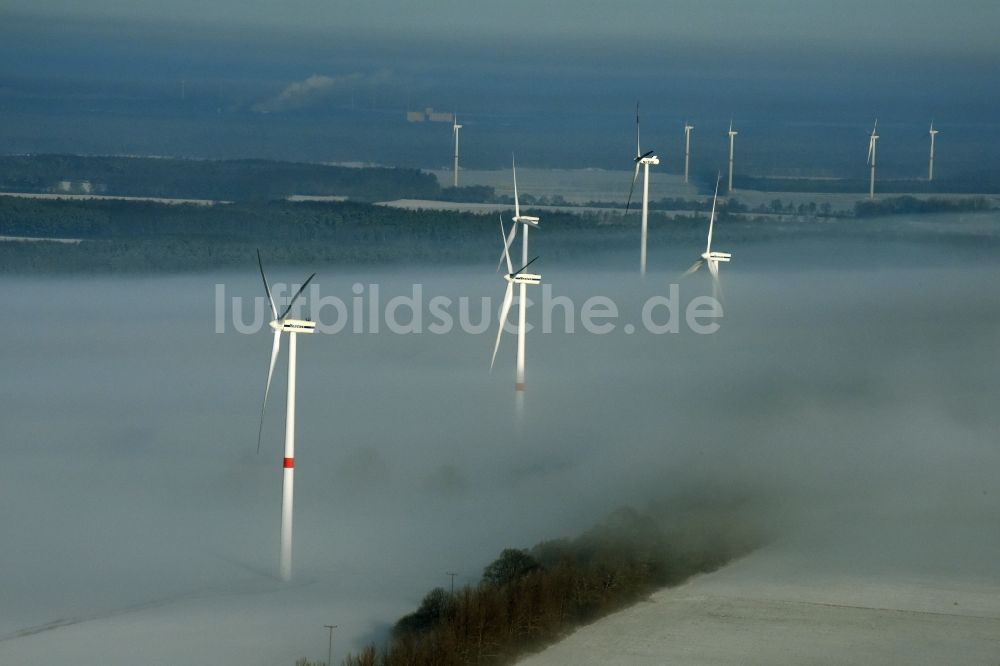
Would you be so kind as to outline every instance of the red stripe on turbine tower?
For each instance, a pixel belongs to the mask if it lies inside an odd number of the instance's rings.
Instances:
[[[286,468],[294,468],[294,458],[290,458],[286,457],[283,460],[283,467]]]

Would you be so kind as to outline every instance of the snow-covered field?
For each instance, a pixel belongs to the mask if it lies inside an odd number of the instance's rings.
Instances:
[[[541,197],[561,196],[568,203],[579,206],[594,201],[625,203],[632,179],[633,172],[597,169],[540,169],[518,168],[519,193]],[[833,211],[852,210],[856,202],[868,198],[863,194],[792,192],[773,192],[737,189],[733,196],[752,209],[762,205],[769,206],[774,199],[797,206],[802,203],[829,204]],[[650,171],[650,199],[655,200],[664,198],[705,199],[711,200],[711,192],[700,194],[694,184],[684,184],[682,175],[654,170]],[[513,197],[513,182],[510,170],[461,170],[461,185],[485,185],[494,187],[497,195]],[[450,186],[453,178],[449,170],[431,171],[443,186]],[[956,194],[947,196],[950,200],[984,196],[998,205],[1000,198],[994,195]],[[632,198],[641,203],[641,174]],[[941,195],[918,193],[910,195],[923,200]],[[887,196],[902,196],[896,193]]]
[[[220,204],[233,203],[228,201],[201,199],[131,196],[84,194],[60,193],[33,193],[11,192],[0,192],[0,196],[46,200],[83,201],[138,201],[177,205],[185,204],[210,206]]]
[[[753,554],[718,571],[697,578],[680,587],[655,593],[650,599],[580,629],[561,642],[520,662],[522,666],[602,665],[617,664],[635,666],[670,664],[712,665],[885,664],[956,664],[992,666],[1000,662],[1000,579],[949,573],[866,572],[811,559],[810,554],[790,552],[779,545]]]
[[[585,204],[592,201],[626,201],[634,172],[626,170],[616,171],[600,169],[539,169],[518,167],[519,195],[530,194],[537,197],[545,196],[549,197],[558,196],[573,204]],[[513,197],[513,183],[511,170],[462,170],[460,172],[460,185],[484,185],[494,187],[498,195]],[[651,198],[697,196],[697,189],[693,184],[684,184],[682,176],[657,172],[653,169],[650,176]],[[431,171],[443,186],[450,186],[452,182],[451,171]],[[640,173],[640,179],[636,184],[635,197],[641,197],[642,177]]]

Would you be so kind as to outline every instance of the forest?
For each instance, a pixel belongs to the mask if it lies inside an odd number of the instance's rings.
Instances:
[[[461,200],[485,194],[477,188],[441,188],[433,175],[417,169],[378,167],[359,168],[333,165],[253,159],[227,160],[204,160],[118,156],[40,155],[0,155],[0,191],[32,193],[62,192],[81,194],[202,199],[224,201],[263,201],[286,198],[291,195],[340,196],[360,201],[374,201],[404,198],[440,198]]]
[[[727,497],[725,528],[716,520],[675,522],[666,518],[662,509],[620,508],[591,529],[574,538],[544,541],[529,549],[508,548],[485,567],[478,583],[452,591],[436,587],[426,595],[416,610],[399,619],[382,647],[373,643],[344,659],[343,666],[456,666],[472,664],[487,666],[513,663],[517,657],[552,644],[572,630],[647,597],[656,590],[680,584],[692,576],[715,569],[759,546],[767,536],[741,520],[749,498]],[[699,515],[707,506],[693,508],[692,515]]]

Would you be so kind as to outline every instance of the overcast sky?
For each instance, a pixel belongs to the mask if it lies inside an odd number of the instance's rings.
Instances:
[[[624,2],[585,0],[506,0],[502,2],[470,2],[466,0],[369,0],[363,3],[339,0],[287,0],[278,4],[272,0],[89,0],[6,0],[7,11],[25,16],[45,18],[187,22],[206,24],[347,33],[378,38],[399,36],[422,37],[494,36],[498,38],[573,39],[691,42],[721,46],[729,42],[738,47],[752,44],[782,46],[814,45],[866,50],[894,50],[985,55],[995,52],[995,27],[1000,24],[1000,4],[992,0],[909,0],[905,2],[881,0],[758,0],[751,2],[716,0],[628,0]]]

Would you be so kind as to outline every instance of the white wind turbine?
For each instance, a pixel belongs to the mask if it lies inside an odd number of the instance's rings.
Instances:
[[[520,304],[518,322],[518,346],[515,391],[520,392],[524,391],[524,369],[525,297],[526,285],[538,285],[542,277],[538,274],[524,272],[538,257],[525,262],[519,270],[514,271],[508,250],[510,237],[506,237],[501,217],[500,223],[501,239],[503,246],[503,254],[501,261],[505,261],[508,273],[503,276],[507,286],[499,317],[497,336],[491,362],[491,371],[494,365],[500,342],[512,302],[514,284],[519,285],[520,292],[519,296]]]
[[[685,122],[684,126],[685,140],[685,154],[684,177],[684,182],[689,183],[689,168],[690,146],[690,139],[691,131],[695,128],[686,121]]]
[[[458,187],[459,159],[459,131],[463,126],[457,122],[457,113],[453,115],[454,154],[453,177],[453,183],[454,187]]]
[[[934,128],[933,120],[932,119],[929,131],[930,139],[929,169],[928,174],[928,181],[933,181],[935,152],[935,140],[936,134],[940,132]]]
[[[716,189],[714,194],[707,237],[706,249],[699,258],[683,275],[686,276],[694,273],[700,269],[703,265],[707,265],[713,281],[713,295],[718,299],[719,287],[719,262],[729,262],[731,259],[731,253],[721,252],[711,250],[719,182],[720,178],[717,177]]]
[[[280,347],[281,333],[289,333],[287,398],[283,466],[282,501],[280,535],[279,573],[282,580],[287,581],[291,579],[292,555],[292,533],[294,486],[295,386],[296,388],[296,347],[297,333],[310,334],[314,332],[315,323],[311,321],[287,318],[298,298],[315,275],[310,276],[290,300],[284,311],[279,315],[263,269],[259,249],[258,251],[258,264],[268,300],[274,318],[270,323],[274,335],[264,399],[262,404],[258,438],[258,454],[260,449],[264,413],[274,370]]]
[[[734,156],[734,141],[735,137],[739,132],[733,129],[733,122],[731,120],[728,132],[729,140],[729,151],[728,174],[728,185],[727,192],[732,194],[733,188],[733,178]]]
[[[877,117],[871,133],[869,136],[868,163],[870,167],[870,187],[869,198],[874,201],[875,195],[876,160],[876,143],[879,138],[877,131],[877,124],[878,120]]]
[[[512,165],[514,186],[515,214],[512,220],[513,224],[510,234],[505,238],[504,249],[497,267],[498,271],[506,258],[509,265],[508,249],[512,246],[517,234],[518,225],[523,226],[522,245],[522,262],[525,266],[529,263],[528,258],[528,246],[529,228],[538,226],[540,221],[538,217],[522,215],[520,213],[516,173],[516,165],[512,157]],[[526,291],[526,285],[533,282],[520,281],[518,323],[517,368],[515,391],[524,391],[525,385],[525,349]]]
[[[625,212],[628,212],[636,181],[638,177],[640,166],[644,168],[644,179],[642,213],[640,260],[640,271],[643,276],[646,272],[647,253],[648,219],[649,171],[650,165],[659,165],[659,160],[652,149],[642,154],[640,144],[639,103],[636,103],[636,118],[637,152],[634,161],[635,166],[633,179],[630,189]]]

